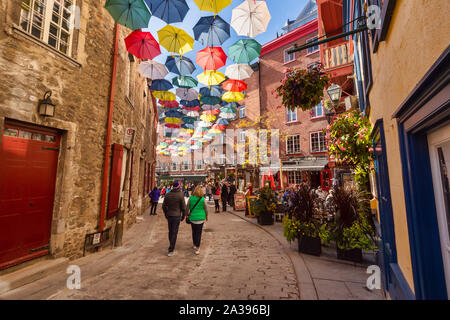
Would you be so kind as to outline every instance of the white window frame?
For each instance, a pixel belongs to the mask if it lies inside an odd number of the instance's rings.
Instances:
[[[198,171],[204,170],[204,164],[203,160],[195,160],[194,163],[194,168],[197,172]]]
[[[182,171],[191,171],[191,163],[188,159],[187,161],[183,161],[182,164]],[[187,167],[186,169],[186,165],[187,163]]]
[[[302,176],[300,171],[289,171],[288,174],[288,185],[300,185],[302,180]]]
[[[246,142],[246,131],[240,131],[239,136],[239,142],[244,143],[242,142]]]
[[[316,50],[312,50],[316,47],[311,47],[307,49],[307,55],[309,55],[317,52],[320,51],[320,45],[317,45],[317,49]],[[306,44],[308,44],[312,42],[314,42],[318,40],[318,36],[316,36],[306,40]]]
[[[295,111],[292,111],[288,108],[286,108],[286,122],[288,123],[297,122],[298,117],[297,110],[296,108]],[[289,115],[291,115],[291,119],[288,118],[290,118]]]
[[[322,153],[327,151],[327,146],[326,137],[323,133],[323,131],[316,131],[310,133],[310,152],[313,153]],[[313,135],[314,135],[317,134],[319,135],[319,148],[321,147],[320,138],[320,134],[322,134],[323,134],[324,139],[324,144],[322,147],[324,148],[317,151],[313,150],[313,142],[312,144]]]
[[[284,50],[284,64],[287,64],[292,62],[295,61],[296,57],[295,56],[295,52],[290,54],[287,53],[287,51],[292,49],[295,47],[291,47]],[[287,61],[287,57],[292,57],[292,59],[288,60]]]
[[[297,154],[301,153],[301,139],[300,135],[291,135],[286,137],[286,154]],[[292,152],[289,152],[289,138],[295,138],[293,137],[298,137],[298,149],[296,150],[294,142],[296,141],[294,139],[293,143],[293,148]],[[299,150],[298,151],[298,152],[295,151]]]
[[[171,170],[169,171],[179,171],[179,163],[177,162],[172,162],[171,166]],[[174,170],[174,166],[175,164],[175,168]]]
[[[245,113],[246,111],[246,106],[240,106],[239,109],[239,118],[244,118],[246,117]]]
[[[64,6],[65,0],[61,0],[60,6],[61,6],[58,25],[52,20],[53,14],[53,8],[56,0],[30,0],[29,14],[25,20],[24,18],[24,11],[22,8],[21,11],[19,25],[21,26],[23,21],[28,19],[29,24],[26,30],[21,27],[21,30],[27,33],[45,43],[59,52],[67,56],[72,56],[73,26],[70,25],[74,22],[71,15],[69,20],[63,18]],[[41,16],[42,22],[41,35],[38,37],[32,34],[32,29],[34,14],[34,6],[36,2],[44,4],[43,13]],[[57,26],[57,30],[58,34],[56,40],[56,47],[55,47],[49,43],[50,38],[55,38],[50,35],[50,27],[52,24]],[[64,30],[68,35],[67,44],[67,52],[61,51],[61,30]],[[76,0],[70,0],[71,4],[70,8],[73,10],[76,8]],[[67,22],[68,30],[64,29],[62,26],[63,21]],[[21,6],[25,6],[24,2],[21,1]],[[70,15],[74,14],[72,11]]]
[[[312,110],[314,110],[314,115],[311,115],[310,119],[320,118],[324,117],[324,110],[322,102],[320,102],[320,103],[311,109]],[[320,105],[320,107],[322,111],[321,110],[321,115],[317,116],[317,107],[319,107]]]

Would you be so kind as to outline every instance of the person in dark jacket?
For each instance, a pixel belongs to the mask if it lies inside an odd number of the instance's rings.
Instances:
[[[156,215],[157,206],[159,201],[160,195],[161,195],[160,190],[156,187],[150,192],[149,196],[151,201],[151,206],[150,215]]]
[[[228,203],[233,209],[234,211],[234,196],[236,192],[236,188],[234,184],[235,183],[232,183],[229,188]]]
[[[229,192],[228,191],[228,187],[226,183],[224,183],[222,187],[221,195],[222,205],[223,209],[222,207],[223,212],[226,212],[227,210],[227,204]]]
[[[170,245],[168,251],[168,257],[173,256],[179,228],[180,222],[184,220],[185,216],[186,204],[184,196],[179,183],[175,181],[172,191],[165,196],[162,208],[166,218],[168,220],[169,238]]]

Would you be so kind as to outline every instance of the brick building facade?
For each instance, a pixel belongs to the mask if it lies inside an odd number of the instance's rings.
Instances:
[[[125,210],[124,225],[129,227],[148,206],[146,195],[153,183],[155,163],[155,131],[156,109],[147,86],[147,79],[141,77],[137,71],[138,61],[126,51],[124,39],[131,31],[122,27],[115,28],[115,23],[103,6],[104,2],[95,0],[58,1],[48,0],[8,0],[0,2],[0,120],[0,264],[0,269],[40,256],[76,258],[82,254],[86,234],[109,228],[113,233],[120,203]],[[49,90],[55,107],[54,116],[42,116],[38,110],[39,102]],[[105,161],[105,146],[110,149],[109,166],[105,169],[109,178],[103,181]],[[132,143],[125,142],[126,128],[133,128],[135,133]],[[75,15],[74,28],[70,28],[70,8],[76,6]],[[106,143],[109,111],[113,114],[110,126],[110,143]],[[117,62],[117,73],[113,74],[114,56]],[[116,38],[119,46],[115,51]],[[102,198],[107,205],[101,206]],[[114,76],[117,84],[112,86]]]

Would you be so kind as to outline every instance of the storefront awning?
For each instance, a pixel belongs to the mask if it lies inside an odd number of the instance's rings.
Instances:
[[[316,159],[314,160],[302,160],[298,161],[294,164],[283,164],[282,169],[284,171],[319,171],[323,170],[328,163],[328,159]]]

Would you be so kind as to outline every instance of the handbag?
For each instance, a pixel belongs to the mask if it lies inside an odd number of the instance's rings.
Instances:
[[[202,198],[199,198],[199,199],[196,203],[192,208],[193,209],[190,209],[191,212],[195,209],[197,205],[200,201]],[[191,220],[190,222],[189,217],[188,218],[187,216],[186,221],[187,224],[191,224]]]

